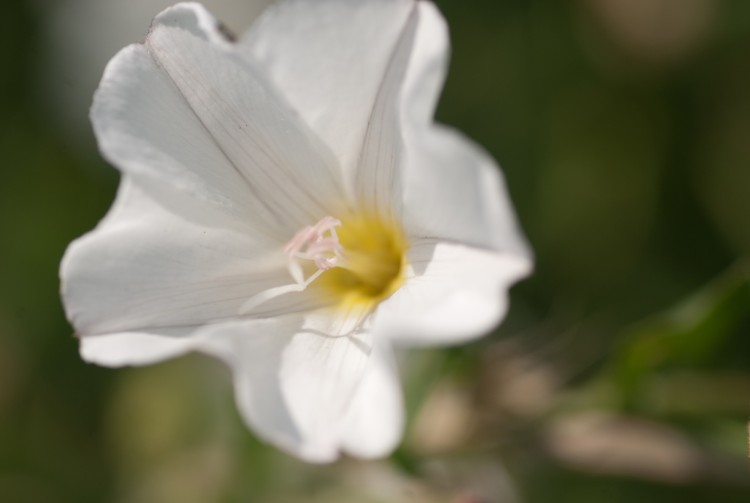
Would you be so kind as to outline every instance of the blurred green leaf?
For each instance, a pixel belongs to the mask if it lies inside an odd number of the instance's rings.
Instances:
[[[611,371],[623,408],[637,407],[639,400],[656,374],[687,369],[702,369],[707,372],[717,368],[727,369],[732,367],[737,351],[747,347],[746,334],[743,330],[750,322],[750,273],[746,261],[737,264],[720,277],[673,308],[635,326],[623,335],[621,344],[614,355]],[[740,361],[740,368],[746,370],[750,368],[750,362]]]

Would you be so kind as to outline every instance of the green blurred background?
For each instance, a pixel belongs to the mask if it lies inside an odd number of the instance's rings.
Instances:
[[[512,312],[496,333],[471,345],[453,349],[415,351],[404,356],[402,370],[411,422],[403,445],[392,458],[372,463],[348,459],[329,466],[306,465],[259,443],[237,418],[227,371],[217,362],[195,355],[147,368],[111,370],[82,363],[59,301],[57,267],[68,242],[93,227],[112,202],[118,175],[98,156],[86,118],[91,95],[107,59],[127,43],[142,40],[151,17],[168,2],[105,0],[10,0],[0,18],[0,396],[0,502],[92,502],[238,502],[412,502],[417,503],[750,502],[750,468],[747,457],[747,420],[750,413],[750,133],[750,2],[743,0],[438,0],[452,31],[453,59],[438,117],[478,141],[501,162],[521,222],[536,252],[536,274],[512,290]],[[236,31],[243,31],[263,5],[263,0],[220,0],[205,4]]]

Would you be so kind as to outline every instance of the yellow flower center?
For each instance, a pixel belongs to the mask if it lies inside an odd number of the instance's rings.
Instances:
[[[398,223],[371,213],[356,213],[341,219],[341,224],[336,230],[341,248],[341,257],[336,266],[326,271],[313,284],[315,289],[328,297],[332,303],[347,309],[357,307],[370,308],[388,297],[401,287],[404,280],[408,245],[401,228]]]

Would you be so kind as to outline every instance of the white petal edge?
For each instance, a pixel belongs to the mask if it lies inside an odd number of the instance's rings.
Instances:
[[[150,56],[142,45],[131,45],[120,51],[108,64],[95,95],[91,111],[91,119],[102,155],[125,174],[134,177],[158,199],[197,220],[210,219],[212,224],[222,221],[225,226],[262,233],[264,229],[247,223],[244,218],[253,210],[244,181],[215,143],[187,104]],[[192,206],[196,209],[187,211]]]
[[[250,298],[262,291],[290,282],[284,255],[275,243],[261,240],[254,236],[222,228],[206,227],[187,220],[163,207],[129,178],[122,179],[115,203],[97,228],[70,244],[61,263],[62,298],[68,318],[80,335],[85,336],[130,331],[138,331],[171,326],[199,325],[236,317],[242,305]],[[309,309],[317,305],[311,297],[304,293],[285,296],[256,309],[251,316],[266,316]]]
[[[210,337],[204,337],[199,349],[225,361],[233,372],[237,405],[244,420],[262,438],[306,461],[324,463],[336,460],[341,452],[347,418],[368,365],[372,348],[370,334],[366,331],[350,332],[359,320],[326,312],[320,312],[299,316],[288,316],[265,320],[253,320],[214,327]]]
[[[196,341],[190,334],[191,329],[177,329],[156,334],[139,332],[82,337],[79,342],[79,349],[82,359],[87,362],[109,367],[135,366],[152,364],[182,355],[195,349]]]
[[[271,236],[282,244],[300,228],[331,212],[345,198],[334,157],[251,64],[238,55],[233,44],[225,39],[216,20],[199,4],[179,4],[164,11],[156,17],[144,45],[132,45],[122,50],[108,65],[95,97],[91,115],[100,148],[104,156],[119,169],[135,177],[168,204],[180,198],[204,204],[201,212],[212,210],[225,213],[236,226]]]
[[[149,364],[197,350],[226,362],[233,375],[236,403],[242,418],[261,438],[306,461],[324,463],[335,461],[343,450],[365,457],[379,456],[392,450],[400,437],[403,423],[397,377],[390,354],[381,350],[374,356],[368,332],[349,334],[356,318],[331,317],[329,313],[318,313],[306,316],[289,316],[270,319],[237,321],[199,327],[136,333],[122,333],[81,338],[80,351],[83,359],[89,362],[112,367]]]
[[[334,152],[345,172],[345,180],[353,181],[370,120],[376,107],[376,100],[390,61],[408,18],[414,10],[416,2],[412,0],[287,0],[270,7],[253,27],[241,38],[240,43],[248,58],[259,62],[292,106]]]
[[[347,453],[357,457],[371,459],[387,456],[396,448],[402,437],[405,423],[403,398],[398,371],[392,348],[387,340],[374,341],[374,347],[362,382],[357,390],[345,428],[342,446]]]
[[[475,248],[459,244],[423,240],[413,243],[408,255],[412,273],[402,287],[377,308],[373,329],[375,337],[385,337],[398,344],[411,345],[448,345],[464,342],[486,334],[498,324],[504,316],[508,306],[507,289],[515,282],[529,273],[530,263],[523,257]]]
[[[402,173],[404,158],[403,136],[400,118],[401,97],[404,78],[410,58],[417,24],[417,9],[413,8],[403,26],[379,85],[369,118],[354,176],[354,191],[356,199],[361,207],[373,208],[383,216],[398,221],[402,219],[401,213]]]
[[[330,151],[288,105],[286,101],[267,80],[260,67],[239,54],[231,42],[215,43],[223,37],[218,28],[219,23],[199,4],[179,4],[164,11],[156,17],[145,42],[145,47],[179,92],[232,165],[241,174],[253,205],[252,219],[265,221],[273,228],[282,231],[286,241],[304,226],[313,224],[326,215],[340,212],[346,203],[337,160]]]
[[[499,169],[494,161],[480,148],[457,132],[433,123],[434,110],[445,78],[449,48],[448,31],[444,20],[434,5],[429,2],[418,2],[419,20],[410,64],[407,71],[403,96],[403,123],[406,152],[406,161],[403,175],[405,227],[409,236],[440,239],[464,243],[529,258],[531,253],[520,231]]]

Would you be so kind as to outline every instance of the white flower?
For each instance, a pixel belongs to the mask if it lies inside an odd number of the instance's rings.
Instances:
[[[508,286],[530,272],[530,253],[517,228],[497,167],[485,153],[455,132],[431,122],[446,67],[447,29],[432,3],[412,0],[291,0],[274,5],[240,41],[231,42],[216,20],[198,4],[179,4],[157,15],[144,44],[127,46],[109,62],[94,100],[92,120],[102,154],[123,173],[114,207],[94,231],[71,244],[61,266],[65,310],[81,339],[81,355],[88,361],[110,366],[147,364],[196,349],[225,360],[233,372],[238,406],[245,421],[263,438],[309,461],[333,461],[341,451],[368,458],[389,453],[400,439],[403,423],[401,398],[391,343],[450,344],[481,336],[498,323],[506,311]]]

